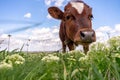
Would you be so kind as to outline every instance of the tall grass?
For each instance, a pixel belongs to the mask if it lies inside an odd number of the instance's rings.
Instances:
[[[0,54],[0,80],[120,80],[120,37],[118,36],[119,37],[114,37],[109,40],[105,43],[94,43],[90,46],[90,50],[86,56],[84,53],[77,51],[73,51],[66,53],[45,53],[31,54],[27,54],[20,51],[13,51],[8,53],[6,50],[1,51]],[[17,54],[26,60],[23,62],[25,63],[19,64],[14,63],[18,60],[20,61],[20,59],[14,59],[16,60],[11,63],[9,61],[5,61],[8,60],[8,56],[10,56],[14,55]],[[6,68],[2,68],[3,62],[7,63],[4,66],[8,65]],[[10,66],[9,65],[12,65],[12,67]]]

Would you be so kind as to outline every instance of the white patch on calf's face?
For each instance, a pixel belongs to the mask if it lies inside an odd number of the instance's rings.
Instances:
[[[84,9],[84,3],[76,2],[70,2],[70,3],[72,6],[73,7],[77,10],[80,15],[83,11]]]

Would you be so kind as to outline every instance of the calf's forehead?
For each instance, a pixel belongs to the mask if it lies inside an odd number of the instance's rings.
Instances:
[[[76,10],[79,14],[83,14],[82,13],[84,9],[84,3],[80,2],[70,2],[71,6],[76,9]]]

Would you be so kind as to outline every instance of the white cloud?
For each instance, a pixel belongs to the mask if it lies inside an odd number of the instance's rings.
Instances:
[[[55,28],[52,32],[54,33],[58,33],[59,31],[59,30]]]
[[[46,34],[50,32],[50,28],[46,28],[44,27],[40,29],[36,28],[35,29],[31,31],[33,35],[37,35]]]
[[[53,50],[51,51],[57,50],[61,48],[60,43],[59,35],[58,30],[60,28],[56,27],[54,28],[50,28],[46,27],[48,28],[42,27],[44,28],[38,29],[37,28],[31,31],[32,34],[30,38],[31,38],[31,43],[29,44],[31,44],[30,48],[36,50],[37,49],[39,51],[46,51],[44,50],[48,51]],[[53,47],[54,46],[56,47]]]
[[[55,5],[55,6],[59,6],[57,7],[63,6],[63,4],[64,0],[56,0]]]
[[[47,16],[48,19],[53,19],[50,15],[49,13]]]
[[[59,32],[58,34],[59,30],[59,27],[55,27],[57,26],[51,28],[47,27],[45,27],[38,29],[40,28],[34,28],[36,29],[29,30],[29,33],[27,30],[27,34],[25,31],[26,34],[22,33],[24,34],[20,34],[12,35],[10,41],[10,50],[16,49],[18,48],[20,49],[24,43],[25,45],[24,47],[23,50],[27,50],[28,47],[29,51],[49,51],[53,50],[51,51],[59,50],[61,47],[61,43],[59,37]],[[5,40],[4,42],[5,44],[0,45],[2,48],[3,49],[7,48],[8,46],[8,39],[9,39],[7,34],[4,34],[0,36],[0,39],[4,39]],[[26,45],[28,42],[29,44],[29,46]],[[31,39],[30,40],[30,41],[27,40]]]
[[[103,27],[99,27],[96,31],[104,32],[108,32],[112,30],[113,29],[109,26],[101,26]]]
[[[100,42],[104,42],[104,41],[108,40],[108,37],[106,33],[105,32],[97,31],[96,32],[96,39],[97,37],[96,41]]]
[[[103,42],[109,39],[109,38],[107,33],[111,32],[113,29],[109,26],[101,26],[103,27],[99,27],[99,28],[95,30],[96,32],[97,41],[99,42]]]
[[[109,27],[111,26],[106,26],[100,27],[97,29],[96,30],[97,41],[103,41],[103,42],[107,40],[111,37],[116,36],[120,36],[120,24],[116,24],[114,28]]]
[[[63,4],[64,0],[45,0],[45,4],[48,6],[51,6],[53,4],[55,6],[59,7],[63,6]]]
[[[45,4],[49,6],[51,4],[52,0],[45,0]]]
[[[115,27],[115,31],[120,32],[120,24],[116,24]]]
[[[31,13],[26,13],[24,16],[24,18],[31,18],[32,14],[31,16]]]
[[[3,39],[8,38],[8,35],[6,34],[2,34],[0,37],[1,38],[5,38]]]

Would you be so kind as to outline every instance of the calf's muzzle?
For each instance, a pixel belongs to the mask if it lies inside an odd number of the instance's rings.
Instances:
[[[83,43],[90,43],[94,42],[95,32],[93,31],[80,31],[80,37]]]

